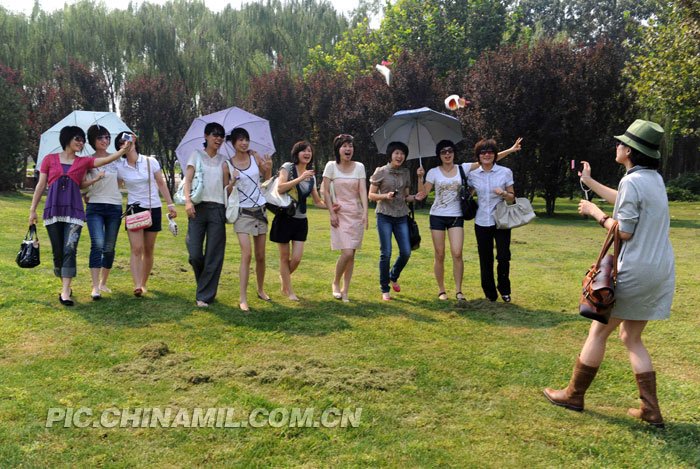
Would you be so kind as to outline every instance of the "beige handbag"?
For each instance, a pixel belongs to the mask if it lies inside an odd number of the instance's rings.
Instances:
[[[526,224],[536,217],[530,201],[526,198],[516,198],[514,204],[507,204],[505,200],[496,205],[495,216],[496,225],[498,229],[512,229]]]

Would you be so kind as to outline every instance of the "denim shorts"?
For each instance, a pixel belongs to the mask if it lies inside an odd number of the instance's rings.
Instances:
[[[442,231],[457,227],[463,228],[464,223],[464,219],[460,216],[456,217],[440,216],[436,215],[430,215],[429,222],[431,230]]]

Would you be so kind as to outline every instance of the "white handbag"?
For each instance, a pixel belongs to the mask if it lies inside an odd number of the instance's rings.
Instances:
[[[526,224],[536,217],[530,201],[526,198],[516,198],[514,204],[508,204],[504,201],[500,202],[496,207],[495,214],[494,213],[496,225],[498,229],[512,229]]]
[[[277,175],[261,183],[261,191],[267,203],[279,207],[287,207],[292,203],[292,199],[288,193],[280,194],[278,190],[279,179]]]
[[[191,183],[190,194],[190,199],[193,204],[197,204],[202,201],[203,193],[203,169],[201,161],[201,156],[199,151],[192,154],[197,158],[195,166],[195,172]],[[184,195],[184,190],[185,178],[183,177],[179,184],[176,192],[173,197],[174,202],[178,204],[184,205],[186,201]]]
[[[226,199],[226,222],[232,225],[236,221],[239,215],[239,200],[238,189],[234,186],[232,190],[230,195]],[[229,174],[231,178],[233,174],[233,167],[229,160],[226,161],[229,169]]]

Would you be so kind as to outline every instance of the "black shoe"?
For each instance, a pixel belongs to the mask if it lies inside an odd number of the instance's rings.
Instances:
[[[95,293],[97,294],[91,294],[91,297],[93,301],[98,301],[102,298],[100,293]]]
[[[71,299],[66,300],[62,299],[62,297],[60,293],[59,296],[59,300],[62,305],[67,306],[74,306],[74,301]]]
[[[502,295],[502,298],[505,303],[509,303],[511,302],[511,298],[510,295]]]

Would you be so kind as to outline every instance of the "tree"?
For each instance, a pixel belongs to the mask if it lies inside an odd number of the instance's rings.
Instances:
[[[121,104],[121,113],[127,123],[138,135],[141,153],[156,155],[161,164],[170,193],[174,192],[175,178],[176,148],[185,134],[195,115],[194,101],[186,94],[184,83],[162,75],[143,75],[134,78],[127,82]]]
[[[0,116],[0,191],[15,190],[23,180],[26,167],[26,154],[23,147],[25,136],[26,112],[26,104],[20,84],[20,77],[18,73],[0,63],[0,107],[1,111]]]
[[[632,88],[637,94],[640,106],[653,116],[658,116],[663,123],[668,118],[669,124],[665,130],[671,134],[691,135],[700,136],[700,72],[700,15],[696,0],[682,0],[677,2],[661,2],[657,18],[650,21],[648,25],[641,28],[642,42],[635,48],[631,63],[630,73]]]
[[[480,58],[464,84],[473,103],[462,116],[467,129],[476,129],[482,135],[473,135],[474,140],[483,137],[494,137],[505,147],[518,136],[524,137],[524,148],[521,155],[505,160],[504,164],[513,168],[517,191],[532,196],[537,191],[545,198],[547,215],[554,214],[556,197],[570,194],[575,177],[570,170],[570,160],[589,160],[596,172],[596,178],[605,182],[615,181],[617,174],[611,152],[610,137],[622,127],[621,122],[626,122],[630,103],[619,75],[624,63],[624,52],[612,42],[602,42],[594,47],[574,48],[568,44],[542,40],[533,47],[506,47]]]

